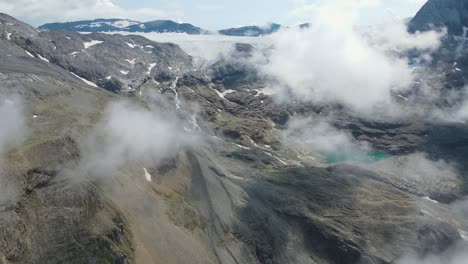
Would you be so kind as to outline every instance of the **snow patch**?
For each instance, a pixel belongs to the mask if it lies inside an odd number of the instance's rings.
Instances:
[[[79,76],[72,72],[70,72],[72,75],[81,80],[85,83],[90,86],[95,87],[97,88],[98,86],[94,83]]]
[[[422,198],[431,202],[436,203],[438,204],[439,202],[430,198],[430,197],[427,196]]]
[[[7,36],[6,34],[7,40],[11,40],[11,37],[12,33],[8,33],[7,31]]]
[[[134,49],[136,45],[134,44],[130,44],[132,43],[125,42],[129,47],[133,49],[133,47]]]
[[[288,165],[286,162],[277,157],[270,153],[266,151],[264,151],[265,154],[269,156],[274,158],[284,165]]]
[[[109,25],[111,25],[118,28],[126,28],[130,26],[140,24],[137,22],[135,22],[127,20],[120,20],[118,21],[113,22]]]
[[[136,61],[136,59],[131,60],[127,59],[125,60],[132,65],[135,65]]]
[[[146,168],[143,168],[145,176],[145,178],[148,182],[152,182],[152,175],[148,172]]]
[[[468,241],[468,232],[464,231],[459,229],[459,231],[458,229],[460,235],[463,240]]]
[[[104,78],[107,80],[111,80],[112,76],[108,76]]]
[[[175,105],[177,110],[181,109],[180,108],[181,101],[180,101],[178,93],[176,89],[177,88],[177,84],[179,79],[179,77],[176,77],[176,78],[173,82],[170,87],[170,89],[174,91],[175,95],[175,100],[176,104]]]
[[[119,72],[125,75],[126,75],[130,72],[128,71],[126,71],[122,70]]]
[[[92,40],[88,42],[84,42],[83,44],[85,47],[85,49],[87,49],[93,46],[103,43],[103,41],[96,40]]]
[[[78,51],[76,51],[69,54],[74,56],[76,56],[74,55],[81,53]]]
[[[36,57],[29,52],[25,50],[26,54],[31,57],[34,58]]]
[[[266,87],[267,88],[257,89],[252,89],[252,90],[257,92],[256,97],[260,96],[261,94],[266,95],[267,95],[271,96],[276,94],[278,92],[275,89]]]
[[[227,176],[227,177],[235,180],[246,180],[244,178],[234,175],[230,174],[228,175]]]
[[[408,98],[405,97],[399,94],[399,95],[396,96],[402,99],[407,102],[408,102]]]
[[[245,146],[240,145],[235,143],[233,143],[234,145],[242,149],[249,150],[250,150],[250,148]]]
[[[216,93],[217,93],[219,97],[225,99],[225,95],[236,92],[235,90],[231,90],[231,89],[226,90],[223,92],[222,93],[215,89],[214,89]]]
[[[39,54],[36,55],[40,58],[38,59],[40,59],[48,63],[50,63],[50,61],[44,57]]]
[[[147,75],[148,73],[148,75],[151,74],[151,70],[158,64],[155,63],[150,63],[148,67]]]

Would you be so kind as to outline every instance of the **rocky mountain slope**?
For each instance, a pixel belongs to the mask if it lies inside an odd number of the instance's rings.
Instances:
[[[465,27],[468,27],[468,3],[463,0],[429,0],[410,22],[410,30],[414,32],[415,30],[424,31],[429,29],[432,27],[447,27],[449,33],[457,35],[466,35]]]
[[[466,249],[468,225],[466,217],[449,204],[466,196],[466,178],[453,177],[452,172],[432,167],[422,173],[435,172],[435,177],[422,181],[414,167],[423,158],[409,154],[422,150],[434,159],[445,158],[456,163],[457,175],[467,175],[465,161],[468,154],[466,124],[436,124],[419,116],[405,119],[385,119],[361,116],[342,106],[276,102],[268,92],[267,81],[247,60],[255,48],[245,44],[237,44],[232,54],[204,69],[196,68],[187,54],[176,45],[157,43],[138,36],[107,35],[98,33],[84,34],[68,31],[39,31],[9,16],[0,14],[0,98],[19,96],[23,103],[28,132],[22,142],[12,147],[1,160],[0,180],[16,192],[0,197],[0,263],[357,263],[364,264],[396,263],[407,254],[425,255],[449,252],[453,245]],[[296,148],[284,140],[284,133],[289,121],[297,115],[317,118],[323,115],[334,116],[331,122],[336,128],[350,133],[356,141],[368,143],[373,149],[394,156],[373,164],[345,163],[327,164],[323,154]],[[403,101],[401,107],[413,107]]]

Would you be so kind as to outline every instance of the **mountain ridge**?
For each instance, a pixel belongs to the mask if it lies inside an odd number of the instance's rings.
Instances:
[[[281,29],[287,27],[280,24],[274,23],[270,23],[263,26],[253,25],[234,27],[218,30],[207,30],[189,23],[179,23],[172,20],[157,20],[145,22],[141,22],[133,20],[120,18],[99,18],[91,20],[84,20],[65,22],[56,22],[43,24],[37,28],[41,30],[61,30],[87,32],[116,32],[120,31],[149,33],[153,32],[158,33],[184,33],[193,35],[212,34],[219,34],[229,36],[243,36],[256,37],[273,34]],[[305,28],[309,26],[309,22],[304,24],[296,25],[300,28]]]
[[[169,20],[157,20],[146,22],[141,22],[127,19],[111,18],[109,19],[100,18],[92,20],[83,20],[59,23],[61,22],[47,23],[38,27],[40,30],[65,30],[72,31],[95,32],[121,31],[138,32],[171,32],[193,34],[202,34],[207,31],[188,23],[179,23]]]
[[[464,0],[429,0],[417,13],[413,19],[409,23],[409,32],[421,31],[425,31],[436,28],[446,27],[450,35],[460,35],[464,34],[466,30],[464,28],[468,27],[468,2]]]

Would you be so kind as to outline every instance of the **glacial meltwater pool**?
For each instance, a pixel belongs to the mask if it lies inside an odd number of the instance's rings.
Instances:
[[[319,152],[324,157],[327,164],[330,164],[349,161],[354,162],[366,163],[367,164],[390,158],[393,156],[384,152],[372,151],[368,151],[357,149],[352,150],[340,151],[335,151]]]

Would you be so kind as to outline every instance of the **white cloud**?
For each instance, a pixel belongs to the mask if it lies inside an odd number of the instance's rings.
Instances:
[[[4,154],[7,150],[15,144],[19,143],[24,137],[26,133],[26,126],[23,114],[23,107],[20,99],[16,97],[0,97],[0,121],[2,125],[0,127],[0,155]]]
[[[157,166],[157,162],[176,154],[183,147],[189,145],[194,145],[195,140],[193,136],[184,132],[182,124],[175,115],[159,111],[152,111],[139,106],[133,105],[127,102],[118,102],[110,104],[107,108],[103,118],[94,131],[83,144],[83,159],[81,167],[96,175],[106,174],[119,169],[132,162],[147,162]]]
[[[399,25],[386,26],[377,34],[360,34],[356,29],[360,9],[378,4],[378,1],[348,1],[338,0],[321,5],[308,5],[302,8],[307,12],[311,12],[311,26],[306,30],[293,29],[283,31],[273,36],[274,46],[269,64],[262,68],[266,74],[274,77],[281,83],[280,90],[288,90],[300,99],[317,103],[324,102],[335,102],[343,104],[364,112],[368,112],[376,107],[391,103],[391,91],[409,87],[414,78],[413,71],[405,59],[394,55],[389,51],[413,49],[431,49],[438,46],[440,35],[432,32],[412,36],[404,30],[403,20]]]
[[[113,0],[83,0],[79,1],[71,0],[17,0],[13,1],[7,0],[0,0],[0,10],[5,13],[22,18],[26,18],[30,21],[39,24],[47,22],[57,21],[61,22],[84,19],[105,18],[126,18],[138,20],[150,20],[174,18],[180,15],[180,11],[173,11],[171,12],[164,10],[152,8],[124,8],[115,3]]]
[[[5,176],[3,170],[4,161],[3,159],[9,149],[20,143],[25,137],[27,133],[27,128],[24,116],[22,102],[18,97],[4,96],[0,95],[0,169],[0,204],[14,198],[17,193],[16,185],[11,183],[11,179]]]
[[[214,11],[220,10],[224,8],[223,7],[222,5],[210,4],[201,4],[197,5],[197,8],[201,10]]]
[[[462,243],[457,243],[446,251],[439,255],[433,254],[423,257],[413,255],[407,256],[395,263],[398,264],[466,264],[468,257],[467,245]]]
[[[293,118],[288,123],[288,128],[285,132],[285,137],[288,142],[303,149],[318,152],[336,152],[337,150],[346,151],[350,151],[359,148],[367,149],[367,146],[354,141],[352,135],[343,131],[338,130],[323,119],[301,118]]]

